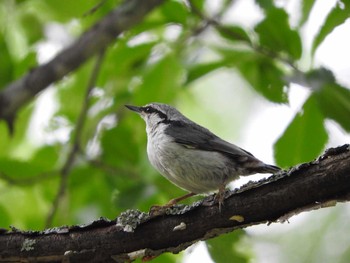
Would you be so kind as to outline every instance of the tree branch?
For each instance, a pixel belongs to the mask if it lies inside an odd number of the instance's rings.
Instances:
[[[4,119],[8,124],[10,132],[13,132],[13,123],[17,110],[34,97],[38,93],[54,82],[61,79],[66,75],[77,68],[87,60],[94,55],[105,48],[114,41],[116,37],[139,22],[151,11],[157,6],[161,4],[164,0],[127,0],[115,10],[108,14],[105,18],[94,25],[90,30],[86,32],[74,43],[69,47],[60,52],[57,56],[47,63],[39,66],[33,69],[26,75],[5,87],[0,93],[0,119]]]
[[[189,206],[178,205],[165,211],[162,215],[154,216],[134,210],[129,210],[123,213],[115,220],[100,219],[88,225],[82,226],[61,227],[40,232],[27,231],[20,231],[14,228],[10,231],[3,230],[0,236],[0,262],[122,262],[140,257],[148,259],[166,252],[178,253],[199,240],[205,240],[236,229],[258,224],[284,221],[291,216],[301,212],[319,208],[350,200],[350,145],[346,145],[330,149],[323,155],[312,162],[292,167],[289,171],[285,171],[255,183],[250,183],[237,190],[228,192],[224,204],[224,208],[220,212],[217,204],[211,205],[212,196],[206,198]]]

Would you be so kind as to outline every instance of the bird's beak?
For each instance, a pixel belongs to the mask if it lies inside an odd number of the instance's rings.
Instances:
[[[129,105],[125,105],[125,107],[132,111],[139,113],[143,112],[142,111],[142,107],[135,106]]]

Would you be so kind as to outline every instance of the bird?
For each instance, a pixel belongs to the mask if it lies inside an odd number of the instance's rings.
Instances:
[[[175,108],[169,105],[155,102],[142,106],[125,105],[126,108],[139,114],[146,123],[147,143],[147,153],[149,161],[158,172],[175,185],[187,191],[189,193],[169,201],[164,207],[170,207],[183,200],[189,197],[200,194],[207,194],[213,192],[217,192],[215,200],[219,203],[220,211],[224,200],[224,195],[227,184],[240,177],[258,173],[275,173],[281,170],[278,166],[266,164],[255,157],[249,152],[237,146],[222,139],[206,128],[192,121],[186,117]]]

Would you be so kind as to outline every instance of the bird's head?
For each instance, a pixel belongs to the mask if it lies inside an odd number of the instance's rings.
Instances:
[[[125,105],[128,109],[138,113],[145,121],[147,126],[147,130],[151,131],[155,129],[158,125],[163,124],[168,124],[174,121],[185,121],[188,119],[182,115],[178,110],[173,107],[166,104],[158,103],[151,103],[144,106],[139,106]]]

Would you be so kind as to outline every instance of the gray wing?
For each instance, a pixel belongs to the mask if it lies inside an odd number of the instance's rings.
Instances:
[[[256,159],[252,154],[237,146],[227,142],[223,140],[205,128],[198,125],[194,123],[172,122],[165,131],[168,135],[172,136],[177,143],[182,144],[187,147],[197,149],[209,151],[214,151],[219,152],[229,157],[233,157],[237,161],[245,161],[248,159]]]

